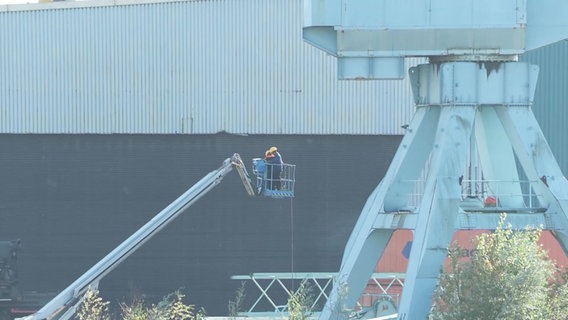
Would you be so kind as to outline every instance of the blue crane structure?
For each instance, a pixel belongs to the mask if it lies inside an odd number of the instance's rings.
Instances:
[[[502,212],[508,212],[507,220],[515,229],[531,225],[551,230],[565,251],[568,246],[568,184],[531,110],[539,67],[518,61],[518,56],[525,52],[568,38],[568,2],[561,0],[405,0],[304,0],[304,40],[337,58],[337,78],[355,80],[404,79],[404,57],[426,57],[428,62],[409,69],[408,73],[416,106],[415,114],[383,179],[369,197],[346,245],[338,276],[325,306],[320,315],[321,320],[345,318],[355,305],[395,229],[413,230],[413,241],[397,316],[401,320],[426,319],[431,307],[433,293],[454,232],[461,229],[495,229]]]

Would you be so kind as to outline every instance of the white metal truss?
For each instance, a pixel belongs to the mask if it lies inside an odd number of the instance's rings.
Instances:
[[[316,272],[314,273],[254,273],[247,275],[235,275],[230,278],[234,280],[249,281],[259,290],[257,298],[247,310],[239,313],[244,316],[253,316],[278,317],[287,312],[287,299],[293,294],[298,293],[301,283],[304,282],[312,289],[314,296],[311,307],[314,314],[319,314],[321,307],[327,302],[328,296],[334,282],[337,278],[337,273]],[[374,301],[381,296],[388,296],[398,302],[398,294],[392,294],[391,289],[396,286],[403,287],[404,283],[404,273],[373,273],[369,280],[369,284],[375,286],[378,293],[364,293],[360,296],[371,296],[370,301]],[[358,308],[369,307],[370,305],[357,303]]]

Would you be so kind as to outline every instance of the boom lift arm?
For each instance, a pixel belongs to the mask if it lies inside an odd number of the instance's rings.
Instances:
[[[164,209],[85,273],[34,314],[18,319],[22,320],[69,319],[74,314],[84,295],[89,288],[98,288],[98,282],[122,262],[172,221],[180,214],[222,181],[222,180],[233,168],[237,170],[247,192],[251,196],[256,195],[245,167],[239,155],[235,153],[231,158],[227,158],[219,168],[209,173]]]

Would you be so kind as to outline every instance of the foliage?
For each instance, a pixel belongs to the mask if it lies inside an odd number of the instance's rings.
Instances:
[[[77,311],[76,316],[77,320],[108,320],[110,319],[108,307],[109,303],[108,301],[104,301],[99,295],[99,291],[89,288],[85,294],[83,300],[80,304]]]
[[[235,300],[233,300],[229,301],[228,308],[228,316],[231,317],[236,317],[238,316],[245,298],[246,297],[245,290],[245,282],[241,282],[241,286],[237,289],[236,293]]]
[[[130,304],[124,303],[125,302],[120,303],[120,307],[122,311],[122,320],[142,320],[149,319],[148,311],[145,305],[144,299],[141,297],[135,297]]]
[[[179,289],[164,298],[159,304],[152,309],[159,317],[153,319],[176,320],[193,320],[202,319],[204,316],[204,311],[202,310],[196,313],[195,310],[195,306],[186,304],[183,301],[184,296]]]
[[[432,314],[432,319],[455,320],[469,319],[473,320],[498,319],[567,319],[556,316],[566,315],[568,310],[566,303],[568,295],[568,289],[564,282],[559,283],[555,277],[557,269],[554,263],[547,258],[547,253],[537,242],[541,234],[541,229],[528,228],[515,231],[509,226],[503,227],[507,215],[503,214],[496,230],[490,234],[483,234],[477,238],[476,253],[469,262],[461,263],[459,257],[460,249],[455,243],[449,253],[450,261],[447,270],[441,273],[439,285],[435,294],[435,303]]]
[[[564,320],[568,319],[568,275],[564,269],[562,272],[558,272],[555,280],[551,282],[549,295],[549,299],[547,305],[547,319],[554,320]]]
[[[289,318],[291,320],[304,320],[309,318],[312,313],[311,309],[314,302],[313,290],[307,281],[302,281],[298,289],[293,293],[289,296],[287,305]]]
[[[184,296],[179,289],[163,298],[163,300],[157,304],[147,307],[143,299],[139,298],[134,299],[131,305],[123,303],[121,305],[123,320],[199,320],[204,318],[204,311],[195,312],[195,306],[186,304],[183,301]]]

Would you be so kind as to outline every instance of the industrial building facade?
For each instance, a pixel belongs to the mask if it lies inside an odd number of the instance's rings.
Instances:
[[[0,8],[0,36],[4,43],[0,52],[3,74],[0,79],[3,113],[0,123],[3,133],[145,134],[209,134],[223,131],[238,134],[403,134],[400,126],[408,122],[413,113],[413,102],[408,81],[337,81],[334,59],[302,41],[302,1],[219,0],[215,1],[102,1],[62,2]],[[420,59],[410,59],[408,65],[416,64]]]
[[[21,239],[20,280],[23,291],[54,292],[61,290],[209,171],[217,168],[223,160],[236,152],[248,163],[273,144],[280,149],[285,161],[297,165],[296,198],[285,200],[247,197],[235,173],[224,181],[102,281],[100,287],[103,296],[113,301],[126,300],[137,292],[156,299],[183,286],[191,301],[212,315],[227,315],[227,306],[240,284],[230,279],[231,275],[258,272],[337,272],[343,249],[364,202],[383,176],[415,109],[408,80],[362,81],[337,81],[335,60],[302,41],[302,1],[221,0],[207,1],[103,1],[60,2],[0,7],[0,132],[0,177],[4,185],[0,193],[0,240]],[[542,66],[535,110],[563,169],[568,170],[568,156],[563,149],[564,133],[554,129],[564,118],[566,63],[557,58],[567,49],[564,41],[520,58]],[[425,61],[414,57],[405,61],[408,67]]]

